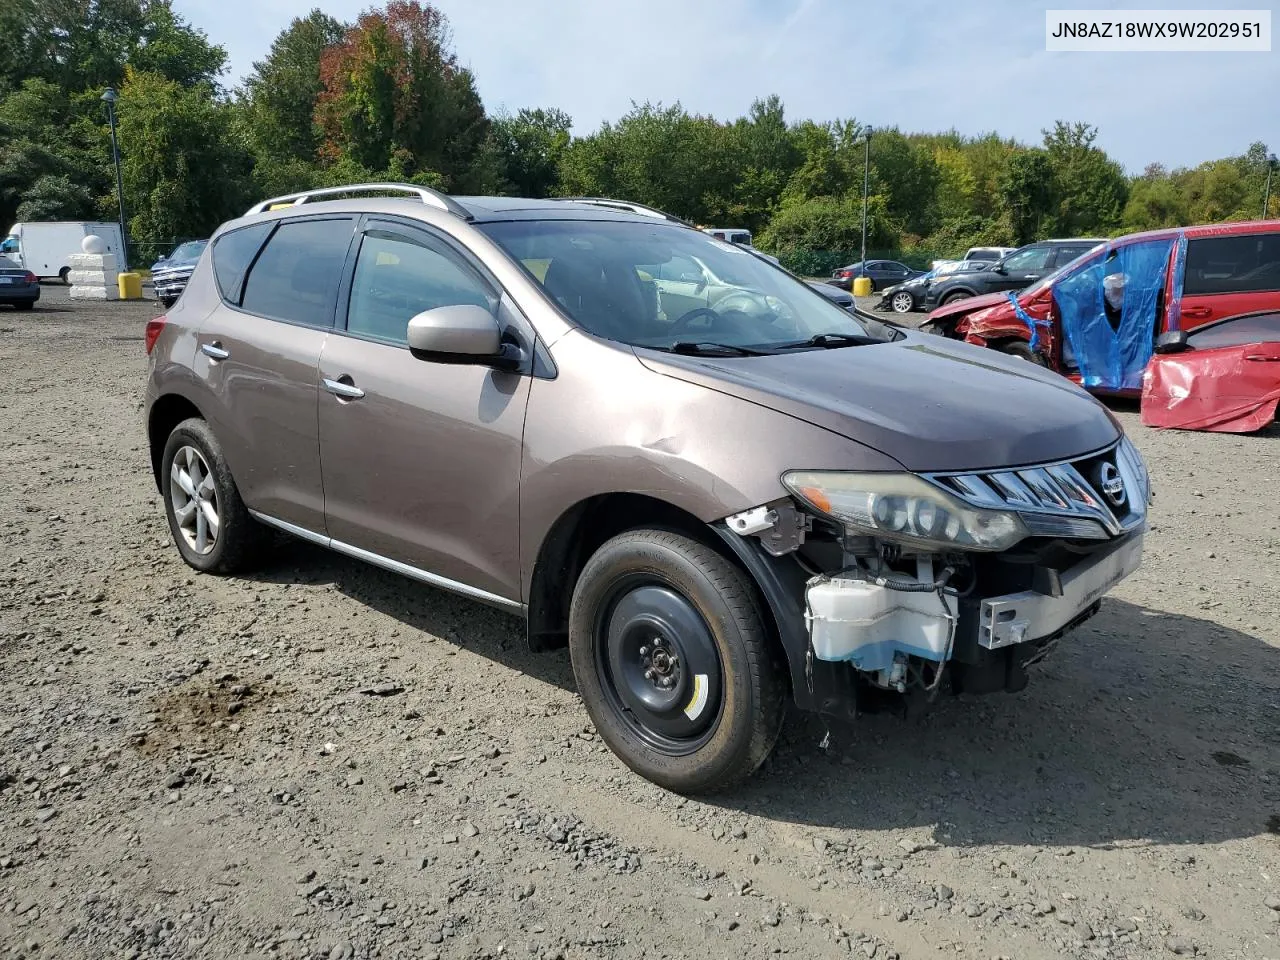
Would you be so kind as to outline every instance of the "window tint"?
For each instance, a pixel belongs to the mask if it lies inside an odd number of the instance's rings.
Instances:
[[[407,343],[407,322],[418,313],[441,306],[472,304],[495,310],[498,298],[493,290],[444,246],[424,237],[410,237],[397,233],[376,230],[365,233],[356,264],[347,319],[347,332],[400,344]]]
[[[1193,349],[1207,349],[1263,342],[1280,342],[1280,313],[1273,312],[1236,318],[1213,324],[1189,333],[1188,342]]]
[[[1280,290],[1280,233],[1191,239],[1188,244],[1183,292],[1187,295],[1248,292]]]
[[[325,220],[285,221],[277,229],[254,265],[247,281],[242,304],[245,310],[267,317],[314,326],[330,326],[332,319],[333,305],[351,237],[353,222],[350,218]]]
[[[219,237],[213,246],[212,259],[216,282],[223,299],[239,306],[245,273],[261,246],[263,241],[274,227],[274,223],[267,222],[253,225],[226,233]]]
[[[750,233],[742,232],[735,232],[730,236],[730,241],[737,244],[747,245],[751,245],[752,238]]]
[[[1034,247],[1010,255],[1004,262],[1005,269],[1009,272],[1036,273],[1044,270],[1048,265],[1050,255],[1052,251],[1050,247]]]

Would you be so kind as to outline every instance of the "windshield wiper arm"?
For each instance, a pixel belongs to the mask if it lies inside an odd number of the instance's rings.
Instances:
[[[661,348],[677,354],[700,356],[762,356],[767,355],[765,351],[729,344],[705,341],[679,341],[666,348]]]
[[[875,344],[883,341],[876,338],[861,334],[835,333],[820,333],[806,340],[792,342],[776,345],[775,349],[789,349],[809,347],[815,347],[829,349],[850,346],[857,346]]]

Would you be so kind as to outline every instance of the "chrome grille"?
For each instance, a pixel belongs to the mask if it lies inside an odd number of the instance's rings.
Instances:
[[[1126,439],[1103,452],[1069,461],[1013,469],[926,475],[930,481],[973,506],[991,509],[1011,509],[1017,512],[1033,535],[1077,539],[1107,539],[1124,533],[1144,522],[1150,491],[1146,471],[1139,454]],[[1119,506],[1109,500],[1091,478],[1102,470],[1108,464],[1123,482],[1124,500]]]

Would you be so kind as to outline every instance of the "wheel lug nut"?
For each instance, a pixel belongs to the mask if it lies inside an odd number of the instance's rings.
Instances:
[[[646,657],[649,653],[649,646],[643,646],[639,649],[639,653],[641,657]]]
[[[644,675],[646,679],[652,681],[655,675],[654,671],[651,669],[647,669]]]

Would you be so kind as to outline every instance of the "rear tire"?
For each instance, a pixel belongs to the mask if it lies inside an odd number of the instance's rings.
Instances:
[[[948,294],[942,301],[943,304],[949,304],[960,300],[967,299],[974,295],[970,293],[962,290]]]
[[[948,335],[944,326],[937,322],[927,322],[919,326],[918,330],[923,333],[945,337]]]
[[[58,274],[59,278],[64,285],[70,285],[69,276],[70,271],[69,267],[62,267]]]
[[[1008,355],[1022,359],[1042,367],[1048,367],[1046,359],[1040,354],[1032,349],[1029,343],[1017,339],[1004,344],[999,347],[1000,351]]]
[[[190,418],[178,424],[168,438],[161,460],[160,485],[171,534],[182,558],[190,567],[205,573],[227,574],[246,569],[260,558],[268,542],[266,530],[250,515],[241,498],[217,440],[206,422],[198,418]]]
[[[569,647],[577,686],[596,729],[613,752],[636,773],[665,788],[682,793],[707,793],[727,788],[750,776],[773,750],[783,721],[785,686],[772,654],[767,630],[750,581],[737,567],[706,545],[676,532],[641,528],[608,540],[588,561],[574,589],[569,621]]]
[[[34,309],[35,301],[30,300],[28,301],[17,301],[13,304],[16,310],[23,311],[30,311]]]

